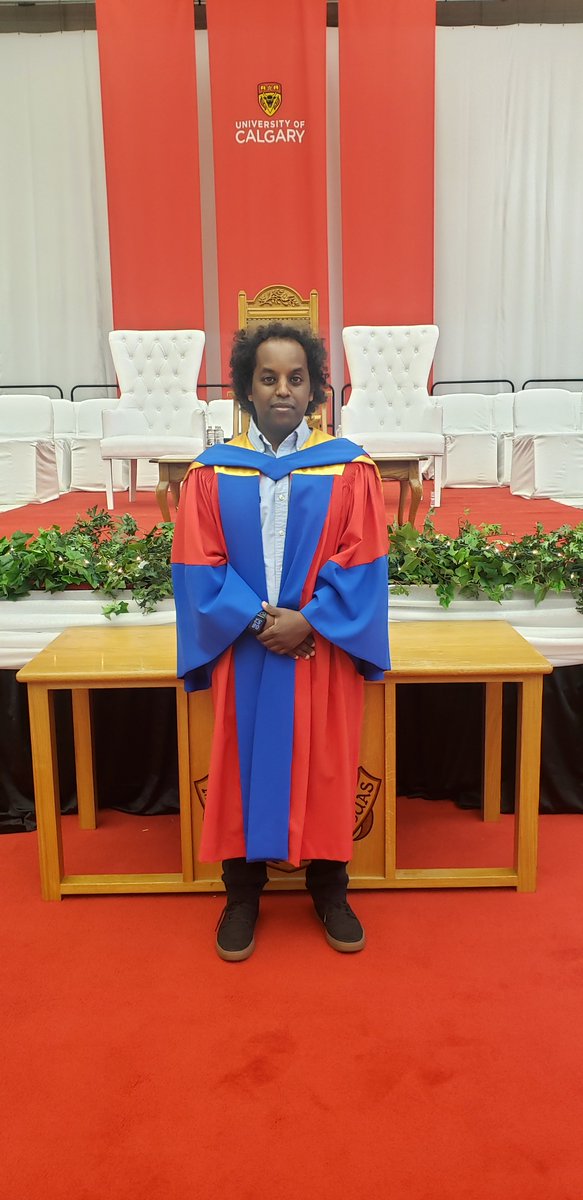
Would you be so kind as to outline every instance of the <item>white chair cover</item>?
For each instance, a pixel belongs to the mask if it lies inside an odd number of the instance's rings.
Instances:
[[[498,439],[495,429],[493,396],[476,393],[458,393],[439,396],[435,399],[443,414],[443,430],[445,437],[444,486],[461,487],[489,487],[498,485]]]
[[[498,482],[500,486],[509,486],[511,473],[512,451],[514,428],[514,417],[513,413],[514,393],[510,392],[503,392],[493,395],[494,407],[494,426],[497,434],[498,452]]]
[[[71,442],[75,432],[75,407],[71,401],[63,398],[51,400],[53,410],[54,426],[54,436],[56,452],[60,493],[69,492],[71,484]]]
[[[59,498],[59,483],[54,435],[54,420],[51,398],[42,395],[9,394],[0,396],[0,506],[17,506],[32,502],[42,502]]]
[[[223,431],[225,439],[229,439],[233,437],[234,422],[234,404],[233,400],[222,398],[209,401],[206,412],[206,422],[208,426],[220,426]]]
[[[71,441],[71,489],[82,491],[103,491],[106,485],[106,468],[100,449],[103,432],[102,416],[104,411],[116,408],[118,399],[105,397],[88,399],[74,403],[75,417],[75,434]],[[113,464],[113,482],[115,490],[127,490],[129,475],[127,463],[120,461]]]
[[[514,400],[514,434],[510,489],[512,493],[526,497],[573,498],[583,496],[583,400],[581,394],[561,389],[545,389],[526,389],[516,393]]]

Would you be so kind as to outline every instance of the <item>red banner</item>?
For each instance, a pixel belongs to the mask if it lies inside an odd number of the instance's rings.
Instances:
[[[431,322],[433,313],[435,0],[341,0],[339,7],[341,152],[344,324],[403,324]]]
[[[114,319],[116,328],[203,328],[203,304],[193,0],[96,0],[101,80]]]
[[[238,326],[237,292],[244,290],[250,298],[269,284],[286,284],[307,298],[313,288],[319,293],[319,332],[325,336],[328,330],[327,205],[326,184],[326,0],[295,0],[285,5],[266,0],[207,0],[214,150],[219,296],[223,372],[225,379],[233,332]]]

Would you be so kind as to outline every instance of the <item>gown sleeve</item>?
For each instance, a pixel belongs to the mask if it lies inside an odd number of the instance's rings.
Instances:
[[[177,674],[184,679],[187,692],[209,688],[214,667],[218,659],[241,634],[255,615],[261,610],[261,599],[233,568],[229,562],[220,516],[216,475],[211,467],[194,467],[189,473],[182,488],[172,551],[172,573],[176,610],[178,659]]]
[[[374,464],[355,463],[346,468],[343,480],[343,525],[337,551],[321,567],[318,573],[312,598],[300,610],[316,631],[350,655],[358,671],[368,680],[382,679],[384,672],[390,668],[388,633],[388,539],[382,487]]]

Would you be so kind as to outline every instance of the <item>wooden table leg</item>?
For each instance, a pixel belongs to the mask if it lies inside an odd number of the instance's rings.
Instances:
[[[72,688],[72,701],[78,812],[80,829],[96,829],[96,807],[95,796],[96,792],[90,693],[87,689],[78,689]]]
[[[176,688],[178,764],[180,819],[182,873],[184,882],[192,882],[194,878],[194,862],[191,779],[189,747],[189,729],[188,696],[180,682]]]
[[[128,498],[130,502],[135,500],[137,488],[137,459],[129,459],[129,487]]]
[[[519,683],[517,731],[517,749],[515,803],[515,868],[518,876],[517,889],[521,891],[534,891],[536,887],[540,777],[541,730],[542,718],[542,676],[536,676]]]
[[[396,685],[389,679],[385,680],[384,690],[385,700],[385,856],[385,870],[387,880],[395,880],[396,876],[396,721]]]
[[[411,492],[411,498],[409,516],[409,523],[414,526],[418,510],[423,493],[423,487],[422,482],[419,476],[419,462],[412,462],[409,466],[409,479],[408,481]]]
[[[483,784],[482,814],[485,821],[495,821],[500,818],[501,804],[502,729],[503,684],[489,681],[485,686]]]
[[[180,499],[180,481],[171,479],[169,485],[169,489],[172,496],[176,511],[178,510]]]
[[[28,684],[28,693],[35,800],[42,897],[46,900],[61,900],[60,884],[64,875],[57,756],[52,692],[44,686],[39,684]]]
[[[167,497],[169,482],[168,478],[162,476],[162,471],[159,467],[160,473],[160,477],[155,492],[157,502],[165,522],[170,522],[170,514]]]
[[[397,524],[401,527],[405,522],[405,516],[406,502],[408,495],[409,483],[407,479],[399,479],[399,498],[397,518]]]

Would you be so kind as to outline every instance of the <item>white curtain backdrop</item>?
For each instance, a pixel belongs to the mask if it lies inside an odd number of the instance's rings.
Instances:
[[[0,35],[0,114],[0,385],[43,382],[60,384],[67,397],[73,384],[115,379],[106,338],[112,322],[109,247],[96,32]]]
[[[443,28],[437,29],[436,138],[436,321],[440,328],[434,379],[510,377],[518,389],[528,377],[583,377],[583,24]]]

